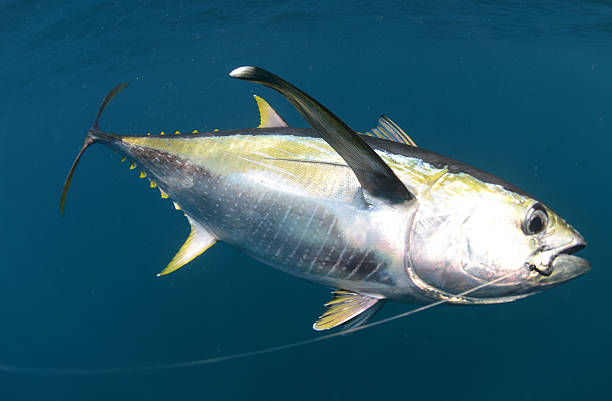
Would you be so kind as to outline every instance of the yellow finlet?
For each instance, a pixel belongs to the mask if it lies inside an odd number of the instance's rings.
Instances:
[[[174,133],[174,135],[179,135],[180,133],[180,131],[176,130]]]
[[[125,163],[126,158],[124,155],[121,159],[122,164],[124,161]]]
[[[160,276],[168,274],[180,268],[201,254],[217,242],[214,236],[187,215],[186,216],[191,226],[191,231],[186,241],[171,261],[157,276]]]
[[[150,132],[145,135],[149,136],[152,135],[150,133]]]
[[[215,129],[212,131],[217,132],[219,131],[219,129]]]
[[[173,202],[174,206],[176,210],[181,210],[180,206],[175,202]]]
[[[156,188],[157,186],[157,185],[154,181],[150,181],[150,187],[152,188]]]
[[[148,175],[143,171],[141,171],[139,177],[140,178],[144,178]]]
[[[159,189],[161,194],[161,198],[165,199],[169,197],[168,196],[160,187]]]
[[[191,132],[194,133],[198,133],[198,130],[195,129]]]
[[[256,95],[254,95],[255,100],[257,104],[260,116],[260,123],[258,127],[259,128],[288,127],[288,125],[282,117],[262,98]]]
[[[165,133],[166,132],[162,131],[161,130],[160,135],[165,135]]]
[[[384,300],[379,298],[354,292],[343,290],[337,290],[332,292],[333,296],[333,300],[325,304],[326,310],[313,325],[313,329],[320,331],[330,329],[346,323],[354,327],[364,323],[376,313],[380,308]]]
[[[136,168],[135,164],[133,163],[131,163],[129,169],[132,170]]]

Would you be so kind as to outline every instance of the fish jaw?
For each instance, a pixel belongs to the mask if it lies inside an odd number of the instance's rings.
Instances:
[[[543,279],[540,284],[543,289],[566,282],[587,273],[591,268],[590,264],[586,259],[567,254],[560,254],[555,257],[552,263],[552,273],[549,280]]]
[[[549,224],[554,225],[554,230],[542,238],[542,247],[545,249],[536,253],[526,261],[526,265],[531,271],[528,282],[531,287],[538,290],[545,290],[574,279],[590,271],[591,265],[586,259],[573,255],[577,252],[585,248],[587,244],[583,236],[570,225],[554,213],[550,213],[553,221]]]

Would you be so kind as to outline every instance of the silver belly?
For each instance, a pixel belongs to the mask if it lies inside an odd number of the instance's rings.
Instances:
[[[330,198],[305,195],[286,190],[282,185],[263,185],[241,174],[216,175],[183,159],[166,154],[154,153],[132,148],[132,155],[137,156],[143,168],[182,210],[210,232],[219,240],[228,243],[256,259],[297,277],[322,285],[376,295],[406,302],[422,302],[428,300],[409,278],[404,266],[407,234],[414,210],[395,210],[389,206],[367,207],[363,201],[351,202],[346,199],[360,199],[357,193],[346,194],[345,199]],[[165,163],[158,162],[162,156]]]
[[[256,259],[290,274],[323,285],[391,297],[407,297],[411,300],[414,290],[403,267],[404,237],[395,243],[388,243],[372,224],[374,220],[371,210],[360,204],[297,195],[284,191],[256,185],[239,177],[207,177],[195,178],[191,187],[170,189],[172,196],[186,213],[212,232],[218,239],[238,248]],[[400,226],[406,218],[404,214],[393,221]]]

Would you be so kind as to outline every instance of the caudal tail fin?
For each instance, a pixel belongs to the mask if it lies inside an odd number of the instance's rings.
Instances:
[[[99,138],[107,134],[102,133],[99,128],[99,120],[103,111],[110,101],[123,89],[129,85],[127,83],[123,83],[112,89],[104,98],[99,109],[95,120],[88,132],[83,145],[76,157],[71,167],[63,185],[59,207],[61,216],[63,216],[64,212],[66,197],[76,168],[79,162],[81,157],[87,148],[98,141]]]

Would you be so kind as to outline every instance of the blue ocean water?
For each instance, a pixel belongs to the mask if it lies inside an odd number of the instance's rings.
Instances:
[[[370,129],[383,112],[395,120],[422,146],[497,174],[545,201],[583,234],[590,244],[580,255],[591,260],[592,272],[570,283],[514,303],[479,307],[441,307],[365,331],[300,348],[212,365],[160,371],[88,375],[13,372],[0,367],[0,400],[217,400],[402,399],[539,400],[612,399],[610,294],[609,237],[610,213],[609,150],[612,144],[612,3],[604,1],[495,1],[359,2],[212,1],[204,2],[144,1],[136,2],[90,1],[2,1],[0,5],[0,125],[2,132],[0,183],[0,253],[3,257],[0,285],[0,365],[55,369],[128,367],[195,360],[263,348],[316,336],[311,327],[330,291],[276,271],[220,243],[189,265],[168,276],[156,277],[189,233],[186,219],[107,149],[95,146],[86,154],[76,174],[63,218],[58,214],[59,188],[105,93],[119,82],[132,84],[109,105],[100,125],[109,132],[132,133],[240,128],[258,125],[258,114],[251,94],[263,95],[293,126],[306,126],[289,104],[272,90],[228,78],[227,73],[239,65],[259,65],[281,75],[317,98],[357,130]],[[387,303],[377,319],[411,309],[411,305]]]

